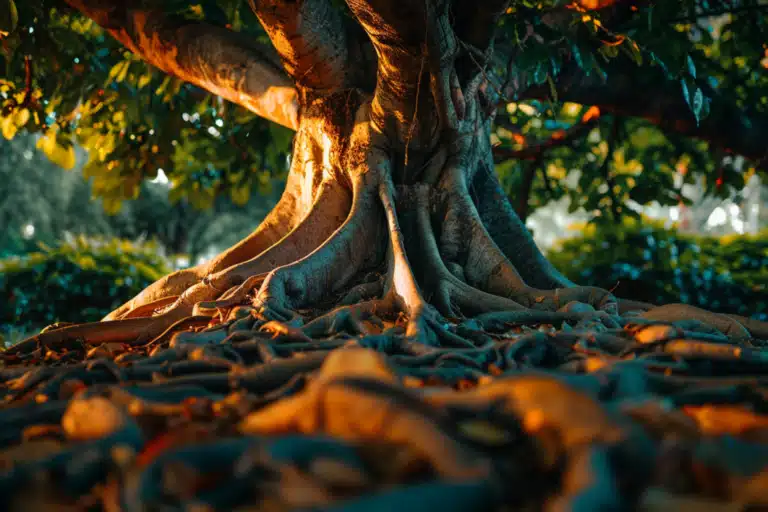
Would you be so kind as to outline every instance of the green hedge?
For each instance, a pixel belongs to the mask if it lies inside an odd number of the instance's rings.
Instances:
[[[548,257],[568,278],[581,284],[613,289],[618,296],[660,304],[675,302],[687,303],[718,312],[739,314],[768,320],[768,229],[756,235],[730,235],[722,237],[708,237],[683,234],[647,219],[641,222],[631,220],[615,225],[586,226],[579,236],[562,242],[549,251]]]
[[[24,256],[0,260],[0,330],[7,333],[13,331],[31,331],[59,321],[78,322],[96,321],[121,304],[133,297],[144,288],[170,271],[170,267],[153,244],[137,244],[117,239],[105,240],[80,238],[72,242],[61,243],[54,247],[41,246],[41,250]]]

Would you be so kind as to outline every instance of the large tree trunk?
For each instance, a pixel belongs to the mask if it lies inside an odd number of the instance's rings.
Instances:
[[[491,27],[507,6],[503,0],[460,3],[404,0],[347,0],[358,26],[353,26],[326,0],[283,2],[265,0],[252,2],[298,91],[299,111],[290,176],[279,204],[249,237],[206,264],[175,273],[154,284],[99,323],[52,329],[20,343],[5,354],[20,359],[49,348],[119,342],[162,359],[166,345],[177,351],[219,345],[219,359],[204,358],[205,365],[230,364],[224,344],[252,340],[263,364],[276,359],[278,348],[265,348],[265,331],[286,346],[298,343],[321,352],[349,342],[405,357],[430,358],[448,354],[472,362],[471,355],[498,350],[490,336],[511,336],[509,326],[572,323],[605,350],[636,349],[630,323],[687,319],[690,338],[703,321],[710,326],[696,339],[740,340],[767,334],[763,325],[681,306],[659,308],[617,299],[607,290],[577,286],[567,281],[543,258],[494,176],[490,131],[497,100],[483,70],[492,49]],[[441,477],[489,480],[490,466],[437,419],[391,402],[393,376],[380,360],[353,351],[330,359],[308,391],[250,415],[240,428],[247,433],[306,432],[321,430],[356,441],[381,436],[384,441],[411,446]],[[472,407],[499,400],[534,432],[544,423],[555,429],[571,450],[563,499],[590,494],[590,482],[579,474],[587,464],[605,464],[607,449],[628,434],[601,409],[562,384],[541,377],[510,387],[506,384],[479,389],[472,401],[452,395],[426,395],[431,408]],[[269,374],[241,378],[270,389],[287,381],[286,375],[317,368],[323,357],[296,359]],[[330,388],[334,377],[375,379],[377,388],[349,381],[334,401]],[[395,411],[393,422],[366,423],[359,417],[375,411]],[[610,483],[631,495],[648,477],[643,472],[639,479]],[[580,337],[562,330],[550,340],[575,346]],[[152,41],[127,31],[119,32],[137,48]],[[492,498],[499,489],[483,485],[474,505]],[[588,510],[611,505],[612,497],[592,496]],[[232,389],[232,382],[211,377],[200,384]],[[178,59],[172,64],[190,70],[190,60]],[[344,402],[355,408],[355,418],[345,415]],[[572,404],[552,405],[554,395]],[[556,355],[563,350],[542,341]],[[682,328],[665,334],[684,337]],[[607,469],[594,469],[602,479]]]
[[[259,2],[253,5],[300,93],[299,122],[294,142],[292,165],[285,192],[276,208],[249,238],[206,264],[169,275],[105,318],[110,321],[133,319],[147,342],[187,315],[198,314],[227,316],[228,308],[250,302],[265,319],[287,321],[295,311],[334,301],[370,270],[381,272],[381,293],[370,294],[380,315],[404,313],[410,321],[406,332],[429,344],[444,336],[440,317],[453,319],[495,311],[556,310],[576,302],[611,315],[619,313],[616,299],[606,290],[576,287],[561,276],[543,257],[495,181],[490,140],[491,125],[497,100],[484,72],[492,46],[491,30],[507,2],[491,0],[475,11],[456,13],[459,22],[452,24],[448,2],[350,1],[350,9],[367,35],[377,55],[377,66],[350,66],[366,53],[358,31],[346,27],[340,13],[323,0],[309,0],[295,3]],[[147,34],[126,38],[134,46],[149,45]],[[123,337],[134,340],[138,334],[133,323]],[[161,29],[146,22],[143,29],[162,34]],[[481,190],[474,198],[469,193],[475,186]],[[70,336],[64,330],[48,337]],[[94,332],[104,332],[104,326],[92,326]]]

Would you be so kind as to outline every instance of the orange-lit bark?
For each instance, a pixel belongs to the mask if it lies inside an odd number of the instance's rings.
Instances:
[[[204,23],[186,21],[169,16],[160,11],[140,8],[135,2],[109,2],[101,0],[66,0],[68,4],[84,13],[100,25],[135,54],[153,66],[240,105],[269,120],[292,129],[298,128],[299,103],[295,86],[281,68],[272,48],[261,46],[230,30]]]

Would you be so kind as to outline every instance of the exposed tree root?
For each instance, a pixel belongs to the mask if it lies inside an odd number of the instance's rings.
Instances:
[[[313,188],[311,184],[307,185],[299,173],[292,173],[287,181],[285,190],[277,204],[255,230],[243,240],[206,263],[172,273],[149,286],[134,298],[106,316],[103,320],[114,320],[140,316],[147,309],[138,309],[148,304],[165,301],[170,297],[179,296],[194,285],[200,283],[206,276],[250,259],[260,254],[278,242],[293,229],[298,220],[305,214],[300,198]]]
[[[315,250],[337,230],[349,213],[348,192],[336,181],[324,181],[320,186],[312,207],[305,218],[301,220],[295,228],[277,243],[254,258],[232,266],[205,278],[206,284],[220,290],[226,290],[243,282],[251,276],[262,274],[300,259]]]
[[[167,328],[189,317],[184,310],[179,310],[156,316],[122,320],[108,321],[70,326],[46,332],[23,341],[6,350],[5,354],[24,354],[40,348],[49,348],[54,349],[61,345],[69,343],[82,343],[86,345],[96,345],[110,342],[115,343],[124,343],[137,346],[142,345],[161,335]],[[201,324],[197,317],[195,323]]]

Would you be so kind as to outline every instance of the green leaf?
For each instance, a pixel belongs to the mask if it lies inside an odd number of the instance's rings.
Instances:
[[[711,99],[707,97],[704,97],[701,110],[700,119],[704,119],[710,114]]]
[[[689,54],[687,57],[687,65],[688,71],[691,76],[691,77],[696,78],[696,69],[695,64],[693,60]]]
[[[585,68],[581,53],[578,46],[574,43],[571,48],[573,57],[577,64],[580,69],[584,70]]]
[[[698,126],[701,119],[701,115],[704,102],[703,94],[700,88],[697,88],[694,94],[691,107]]]
[[[686,83],[685,79],[681,79],[681,84],[684,98],[689,107],[692,107],[690,93],[687,82]]]
[[[18,24],[18,12],[14,0],[0,0],[0,36],[6,36],[14,31]]]

